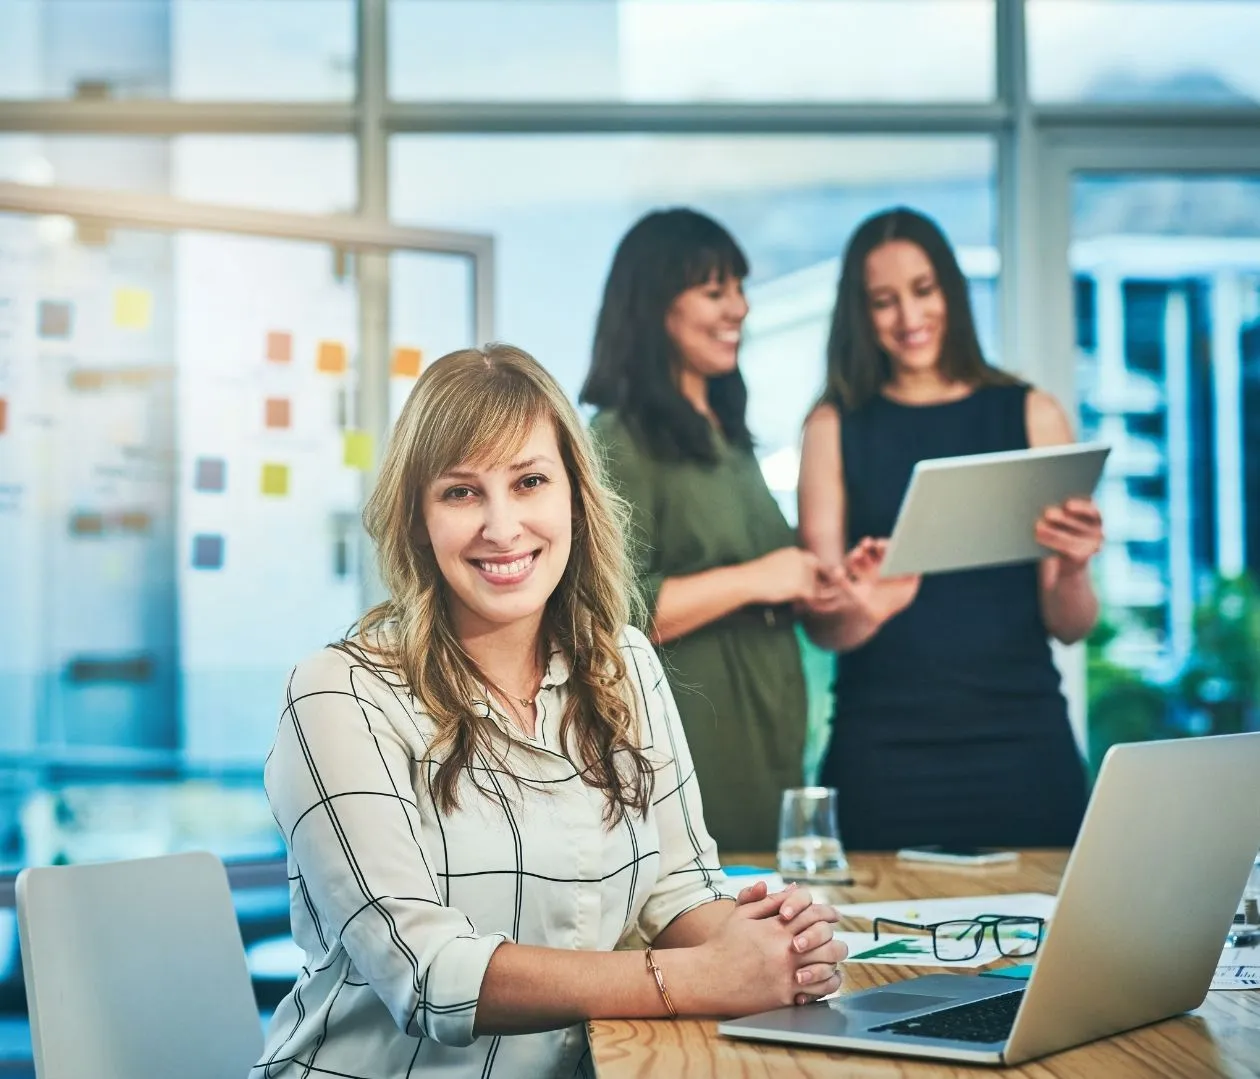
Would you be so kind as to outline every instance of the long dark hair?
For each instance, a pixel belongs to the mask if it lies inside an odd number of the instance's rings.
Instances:
[[[977,335],[965,278],[947,238],[937,224],[926,215],[905,207],[898,207],[867,218],[853,233],[844,255],[827,348],[827,386],[823,398],[843,411],[855,411],[875,396],[892,375],[890,358],[879,346],[872,321],[865,284],[866,261],[871,252],[888,241],[906,240],[921,248],[931,264],[946,304],[946,331],[939,365],[944,378],[977,386],[1018,384],[1020,380],[985,361]]]
[[[579,397],[582,403],[616,409],[654,457],[711,462],[717,459],[710,425],[679,392],[675,376],[682,359],[665,326],[667,311],[681,292],[712,280],[743,279],[748,273],[747,258],[731,235],[713,219],[687,208],[650,212],[631,228],[618,246],[607,279],[596,327],[591,366]],[[747,391],[739,370],[708,380],[709,405],[729,444],[751,450],[752,440],[745,421]]]

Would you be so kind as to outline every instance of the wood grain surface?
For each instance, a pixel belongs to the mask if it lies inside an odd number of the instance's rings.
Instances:
[[[1209,992],[1206,1002],[1193,1013],[1007,1069],[938,1063],[829,1050],[796,1048],[718,1037],[715,1020],[602,1020],[589,1023],[592,1052],[600,1079],[769,1079],[821,1079],[827,1077],[943,1079],[964,1076],[1024,1076],[1039,1079],[1122,1079],[1165,1075],[1187,1079],[1216,1076],[1260,1078],[1260,990],[1256,991]],[[1025,851],[1015,865],[981,868],[939,868],[897,862],[892,855],[852,855],[854,886],[824,890],[824,899],[837,904],[892,899],[998,894],[1016,892],[1056,892],[1067,852]],[[856,964],[844,967],[844,992],[856,991],[929,971],[906,967]],[[726,859],[732,864],[774,865],[769,856],[739,854]],[[869,923],[842,920],[841,928],[869,931]]]

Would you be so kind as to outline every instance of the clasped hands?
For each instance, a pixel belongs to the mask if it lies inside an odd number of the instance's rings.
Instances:
[[[849,953],[846,945],[834,940],[834,924],[840,917],[832,905],[815,901],[808,888],[792,884],[780,892],[769,893],[765,882],[759,882],[740,891],[736,907],[725,925],[711,941],[722,954],[723,977],[760,998],[747,1002],[756,1010],[811,1002],[836,991],[842,980],[837,966]]]

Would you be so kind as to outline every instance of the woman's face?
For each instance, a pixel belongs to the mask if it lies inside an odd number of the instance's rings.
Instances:
[[[434,480],[426,493],[424,520],[438,567],[449,588],[456,633],[465,636],[529,620],[539,623],[546,603],[563,575],[571,550],[573,505],[571,485],[552,422],[540,422],[508,463],[493,467],[467,460]]]
[[[701,377],[710,378],[732,373],[736,368],[743,322],[748,312],[748,305],[743,293],[741,279],[729,274],[722,282],[715,273],[708,282],[685,290],[676,297],[666,314],[665,327],[676,348],[685,370]]]
[[[891,240],[874,249],[866,258],[865,287],[870,315],[878,344],[890,358],[895,368],[904,371],[922,371],[934,368],[940,360],[947,326],[947,311],[944,296],[932,265],[923,249],[910,240]]]

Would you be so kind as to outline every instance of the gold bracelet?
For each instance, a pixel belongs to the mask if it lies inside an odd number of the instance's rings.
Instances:
[[[648,946],[645,952],[646,965],[649,972],[653,977],[668,1012],[669,1018],[677,1018],[677,1012],[666,989],[663,974],[653,955],[652,947]]]

